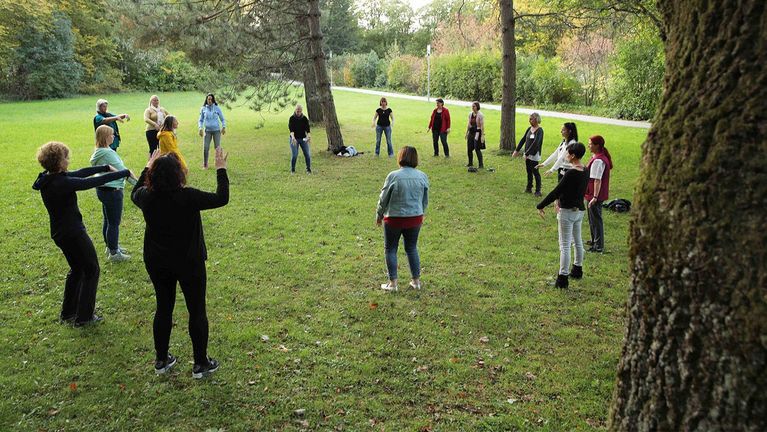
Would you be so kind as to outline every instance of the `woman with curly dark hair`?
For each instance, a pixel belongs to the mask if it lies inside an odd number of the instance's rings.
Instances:
[[[142,210],[146,224],[144,243],[144,263],[155,289],[157,306],[153,324],[153,330],[156,354],[155,373],[162,374],[168,372],[176,363],[176,358],[168,352],[177,282],[181,287],[189,314],[189,331],[192,342],[194,355],[193,378],[202,378],[217,370],[220,364],[207,356],[208,326],[205,301],[206,289],[206,266],[207,252],[204,239],[200,211],[225,206],[229,199],[229,183],[227,175],[227,157],[220,147],[216,149],[215,164],[217,171],[217,189],[215,193],[205,192],[186,186],[186,172],[174,152],[161,156],[159,150],[154,152],[138,180],[130,198]]]

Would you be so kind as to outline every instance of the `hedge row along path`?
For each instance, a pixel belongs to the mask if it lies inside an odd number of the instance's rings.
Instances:
[[[529,109],[517,107],[516,111],[519,113],[530,114],[537,111],[542,117],[559,118],[592,123],[612,125],[628,127],[649,129],[651,126],[651,122],[623,120],[602,117],[550,111]],[[354,92],[359,93],[420,101],[430,101],[426,97],[373,90],[336,86],[332,86],[333,90]],[[446,105],[463,106],[470,107],[472,102],[444,99]],[[502,106],[500,105],[482,103],[482,108],[500,111]]]

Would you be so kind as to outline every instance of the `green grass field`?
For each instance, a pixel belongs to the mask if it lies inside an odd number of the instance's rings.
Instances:
[[[374,225],[374,210],[383,179],[397,165],[393,159],[373,157],[374,133],[369,126],[378,97],[339,92],[335,96],[346,143],[368,153],[355,159],[329,156],[323,131],[315,129],[312,153],[315,175],[288,175],[287,112],[262,116],[240,107],[225,113],[230,126],[222,144],[229,153],[230,205],[203,213],[209,255],[208,272],[209,353],[223,364],[215,376],[201,382],[192,380],[186,310],[179,290],[170,349],[180,360],[170,377],[156,378],[151,327],[155,296],[141,257],[144,223],[139,210],[126,198],[120,242],[134,255],[128,263],[112,264],[103,259],[100,204],[91,190],[79,194],[80,210],[102,261],[97,310],[107,318],[102,325],[80,330],[57,323],[67,264],[49,236],[47,212],[31,185],[40,169],[34,157],[38,146],[53,139],[70,145],[72,169],[86,166],[93,149],[92,119],[96,97],[0,105],[0,129],[5,150],[0,153],[2,266],[0,270],[0,353],[5,365],[0,376],[0,430],[198,431],[213,430],[588,430],[605,428],[624,327],[624,306],[628,291],[627,216],[606,213],[606,255],[586,255],[585,278],[564,291],[548,286],[558,268],[557,228],[553,210],[542,221],[535,211],[536,198],[525,193],[524,161],[497,154],[499,112],[487,111],[488,148],[485,165],[498,171],[467,174],[463,131],[468,108],[452,108],[451,159],[431,157],[431,136],[425,132],[432,104],[392,99],[395,147],[412,144],[420,150],[421,168],[431,180],[430,204],[420,241],[424,289],[388,294],[376,288],[386,279],[381,229]],[[615,162],[611,196],[630,198],[637,178],[643,130],[580,123],[581,141],[596,133],[604,135]],[[201,170],[201,139],[195,134],[202,94],[160,94],[162,104],[180,118],[179,143],[191,168],[190,185],[213,190],[216,173]],[[139,173],[148,156],[141,117],[150,94],[109,95],[110,111],[131,113],[133,120],[121,126],[123,142],[119,150],[127,166]],[[546,155],[558,145],[562,120],[543,118]],[[400,247],[400,276],[407,281],[407,262]],[[554,187],[555,177],[544,177],[544,193]]]

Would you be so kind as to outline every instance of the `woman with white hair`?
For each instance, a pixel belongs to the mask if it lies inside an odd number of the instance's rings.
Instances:
[[[311,174],[311,159],[309,145],[311,139],[310,134],[310,125],[307,117],[303,115],[303,111],[302,107],[299,103],[295,108],[294,114],[290,117],[288,126],[290,133],[289,142],[292,154],[291,163],[291,174],[295,174],[295,167],[297,159],[299,145],[306,161],[306,170],[307,174]]]
[[[157,136],[164,122],[164,119],[169,115],[167,110],[160,106],[158,95],[151,95],[148,108],[144,111],[144,120],[146,124],[146,137],[149,148],[149,156],[159,147],[159,141]]]
[[[125,113],[117,115],[108,112],[108,101],[105,99],[99,99],[96,104],[97,110],[96,114],[93,120],[94,132],[100,125],[106,125],[112,128],[114,132],[114,141],[109,147],[116,151],[120,144],[121,143],[119,129],[117,122],[129,121],[130,117]]]
[[[524,144],[524,152],[527,174],[527,185],[525,191],[527,193],[532,193],[532,189],[533,177],[535,180],[535,196],[541,196],[541,178],[538,166],[541,159],[541,154],[544,132],[540,126],[541,118],[537,111],[530,115],[529,119],[530,127],[528,127],[512,155],[513,157],[520,156],[519,152]]]

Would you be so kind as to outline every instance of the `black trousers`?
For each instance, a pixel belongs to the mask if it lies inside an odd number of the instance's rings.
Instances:
[[[95,307],[96,294],[100,273],[100,269],[94,245],[85,230],[63,239],[54,240],[56,244],[62,251],[70,267],[66,279],[60,319],[66,319],[74,318],[76,323],[86,322],[92,319]]]
[[[470,166],[473,165],[473,155],[474,151],[476,151],[479,167],[483,167],[483,158],[481,150],[481,135],[479,140],[475,140],[475,137],[478,131],[476,128],[471,128],[468,132],[467,143],[468,163]]]
[[[541,176],[539,170],[535,167],[540,163],[526,158],[525,160],[526,164],[527,178],[527,184],[526,188],[528,191],[532,189],[533,181],[533,177],[535,180],[535,188],[536,192],[541,192]]]
[[[149,146],[149,152],[150,156],[159,146],[159,140],[157,136],[158,131],[156,130],[148,130],[150,131],[146,131],[146,139]]]
[[[449,157],[449,149],[447,141],[447,133],[441,133],[438,131],[432,130],[433,143],[434,153],[435,157],[439,155],[439,148],[438,144],[440,140],[442,143],[443,149],[446,157]]]
[[[191,263],[167,265],[152,263],[147,263],[146,267],[155,290],[156,296],[156,309],[153,325],[153,331],[156,354],[156,359],[163,361],[167,359],[169,343],[172,327],[172,319],[176,295],[176,285],[178,281],[182,291],[189,315],[188,329],[192,342],[195,364],[207,364],[208,324],[206,309],[206,273],[205,262],[200,263]]]
[[[592,248],[599,251],[603,251],[604,247],[604,232],[602,212],[602,205],[604,201],[596,201],[592,206],[588,208],[588,220],[591,234]]]

